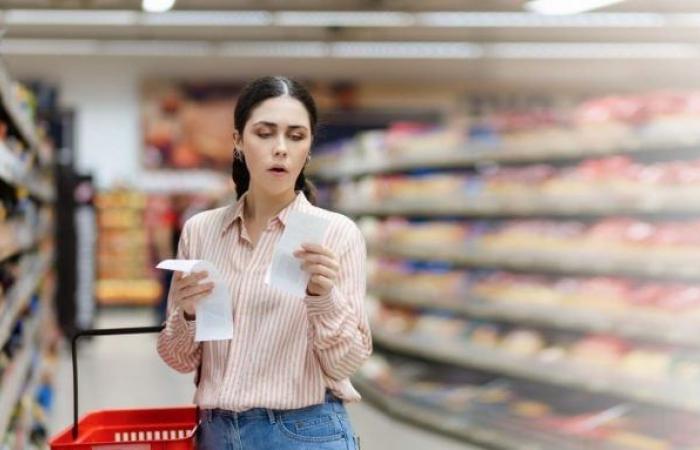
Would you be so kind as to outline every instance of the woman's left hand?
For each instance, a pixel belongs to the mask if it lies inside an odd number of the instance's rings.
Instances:
[[[321,245],[307,243],[309,244],[303,244],[301,249],[294,252],[294,256],[302,261],[302,269],[312,274],[307,287],[307,294],[314,296],[323,296],[330,293],[337,279],[340,267],[337,258],[331,250]]]

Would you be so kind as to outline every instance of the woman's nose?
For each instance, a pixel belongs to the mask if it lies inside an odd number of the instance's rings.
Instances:
[[[277,156],[285,156],[287,153],[286,139],[282,136],[276,140],[276,144],[274,150],[274,155]]]

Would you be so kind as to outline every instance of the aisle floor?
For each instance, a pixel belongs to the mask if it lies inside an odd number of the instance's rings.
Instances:
[[[84,412],[107,408],[191,404],[193,393],[192,375],[180,375],[165,365],[155,353],[155,336],[121,336],[117,337],[100,337],[80,347],[79,357],[80,379],[80,410]],[[437,450],[478,449],[465,444],[391,419],[365,402],[348,406],[353,423],[361,437],[363,450]],[[57,373],[56,402],[50,425],[52,434],[68,425],[72,420],[72,389],[71,362],[69,349],[62,356]],[[97,325],[102,328],[109,327],[149,326],[154,324],[149,310],[129,310],[113,309],[102,312]]]

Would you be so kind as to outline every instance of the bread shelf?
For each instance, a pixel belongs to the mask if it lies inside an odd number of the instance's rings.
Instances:
[[[356,158],[349,158],[331,163],[321,163],[310,166],[309,174],[317,179],[329,182],[372,175],[406,172],[429,169],[464,169],[487,164],[522,164],[542,162],[559,162],[576,161],[584,159],[617,155],[667,155],[675,157],[696,157],[700,155],[700,142],[686,142],[677,143],[638,145],[623,148],[599,150],[587,149],[554,152],[549,150],[522,150],[499,148],[493,145],[470,145],[455,151],[424,151],[425,157],[401,156],[401,160],[388,158],[380,161],[367,161]]]
[[[398,286],[392,287],[372,287],[371,292],[385,303],[402,306],[447,310],[469,318],[490,319],[583,332],[598,333],[608,333],[628,338],[673,345],[700,346],[700,323],[670,314],[664,317],[632,311],[605,312],[579,307],[561,307],[557,305],[547,305],[502,301],[495,301],[480,299],[467,294],[463,297],[454,298],[434,292],[418,291],[414,288]]]
[[[621,397],[640,402],[690,411],[696,413],[700,412],[700,385],[672,380],[647,381],[575,363],[563,361],[547,362],[532,358],[521,357],[515,354],[492,348],[471,344],[467,342],[453,342],[436,339],[426,339],[389,333],[375,327],[373,332],[374,341],[379,345],[390,350],[431,360],[471,368],[475,368],[532,380]]]
[[[450,263],[457,266],[491,268],[503,268],[517,271],[540,272],[579,275],[609,275],[671,280],[700,281],[700,253],[696,259],[680,261],[676,258],[664,258],[650,250],[648,255],[638,254],[625,255],[605,254],[599,251],[582,249],[576,252],[542,250],[538,252],[508,251],[498,251],[486,248],[476,244],[463,244],[401,245],[389,243],[371,245],[371,252],[383,256],[421,261]]]

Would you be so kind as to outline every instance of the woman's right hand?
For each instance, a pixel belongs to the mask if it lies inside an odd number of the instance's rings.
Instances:
[[[195,317],[197,303],[212,293],[215,284],[211,282],[199,284],[200,282],[208,277],[208,272],[194,272],[186,277],[182,272],[175,272],[173,279],[173,283],[172,290],[173,294],[172,301],[175,307],[179,307],[183,310],[187,318],[191,320]]]

